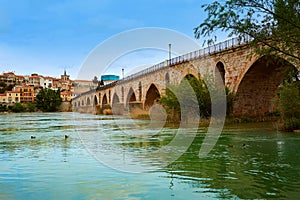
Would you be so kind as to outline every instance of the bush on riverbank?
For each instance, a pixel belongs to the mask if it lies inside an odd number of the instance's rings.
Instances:
[[[7,107],[0,104],[0,112],[7,112],[8,110],[8,108]]]
[[[24,112],[26,110],[25,106],[24,106],[20,103],[15,103],[15,105],[11,107],[11,111],[14,112],[19,113],[20,112]]]
[[[208,75],[203,79],[194,77],[193,75],[186,76],[186,80],[179,84],[172,84],[168,85],[165,95],[160,98],[159,101],[165,108],[168,114],[168,121],[175,122],[179,122],[181,118],[182,106],[180,106],[179,99],[186,104],[189,104],[185,107],[199,104],[200,116],[202,119],[206,119],[210,118],[211,114],[211,97],[210,92],[213,92],[216,103],[215,106],[223,106],[222,98],[218,98],[218,94],[222,95],[222,94],[216,85],[212,76]],[[227,112],[228,116],[232,110],[233,100],[234,95],[230,92],[228,88],[225,88],[226,99],[227,103]],[[199,108],[187,108],[190,110],[196,111]],[[193,89],[194,93],[189,91],[190,86]],[[190,102],[194,100],[198,102]],[[210,88],[206,85],[209,84]],[[220,99],[220,102],[217,100]]]
[[[34,112],[36,111],[36,107],[35,104],[34,104],[30,102],[24,104],[19,102],[9,106],[0,105],[0,112],[13,112],[17,113],[24,112]]]
[[[300,82],[298,74],[298,71],[294,72],[293,70],[290,75],[283,83],[279,90],[279,104],[280,112],[282,116],[284,122],[283,129],[287,131],[292,131],[298,129],[300,129]]]

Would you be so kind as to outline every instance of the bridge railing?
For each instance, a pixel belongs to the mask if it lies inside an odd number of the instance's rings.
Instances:
[[[242,37],[238,37],[227,40],[223,42],[218,43],[211,46],[185,54],[162,62],[154,65],[150,67],[138,72],[128,76],[116,82],[115,82],[105,85],[97,87],[96,91],[105,89],[113,86],[119,83],[125,82],[136,78],[156,71],[176,64],[189,61],[215,53],[225,50],[229,48],[240,46],[240,45],[249,43],[253,39],[249,36],[244,36]],[[88,92],[80,94],[80,96],[86,94],[91,93],[91,91],[88,91]]]

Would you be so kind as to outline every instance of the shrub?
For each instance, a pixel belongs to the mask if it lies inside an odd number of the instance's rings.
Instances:
[[[34,104],[30,102],[28,102],[26,106],[26,111],[30,112],[34,112],[36,109],[36,108],[35,104]]]
[[[16,103],[15,105],[11,107],[11,110],[14,112],[24,112],[26,108],[20,103]]]
[[[284,120],[284,124],[283,126],[284,130],[291,132],[294,130],[300,129],[300,119],[298,118],[297,118],[291,117],[293,118],[289,118]]]
[[[279,91],[279,105],[280,109],[284,122],[283,128],[288,131],[292,131],[296,129],[300,129],[300,81],[296,79],[293,81],[286,81],[282,86]]]

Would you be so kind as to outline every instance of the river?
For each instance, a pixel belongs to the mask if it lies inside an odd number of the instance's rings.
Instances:
[[[155,132],[147,132],[147,121],[134,120],[123,117],[102,116],[74,113],[17,113],[13,114],[0,114],[0,200],[13,199],[142,199],[298,199],[300,195],[300,134],[279,132],[273,123],[237,124],[224,127],[223,131],[211,152],[204,158],[199,158],[198,154],[207,129],[201,127],[186,151],[182,152],[178,159],[165,165],[160,165],[162,160],[158,154],[151,153],[168,145],[170,141],[174,139],[177,132],[177,128],[166,128],[160,129]],[[184,129],[188,134],[197,131],[194,129]],[[128,167],[124,169],[122,163]],[[147,172],[142,171],[147,168]]]

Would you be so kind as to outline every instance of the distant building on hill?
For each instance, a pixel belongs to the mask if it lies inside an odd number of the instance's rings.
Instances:
[[[1,74],[0,75],[0,82],[2,82],[6,84],[6,85],[10,85],[21,84],[25,82],[25,77],[20,75],[15,75],[15,73],[13,72],[9,72]]]
[[[40,84],[44,89],[46,88],[50,89],[53,89],[54,85],[53,83],[55,78],[47,76],[42,78],[41,77]]]

